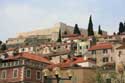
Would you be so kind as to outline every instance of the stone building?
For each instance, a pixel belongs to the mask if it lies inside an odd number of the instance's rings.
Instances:
[[[114,63],[114,56],[113,55],[114,53],[112,44],[107,42],[102,42],[104,43],[98,43],[95,45],[89,48],[88,50],[91,54],[91,56],[89,56],[95,58],[97,66],[101,66],[107,63]]]

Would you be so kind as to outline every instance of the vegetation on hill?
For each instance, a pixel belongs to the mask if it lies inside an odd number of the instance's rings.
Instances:
[[[98,30],[98,34],[102,35],[102,33],[101,26],[99,24]]]
[[[120,34],[124,32],[125,32],[125,30],[123,22],[120,22],[119,25],[119,34]]]
[[[78,24],[75,24],[74,30],[73,34],[76,34],[81,35],[81,33],[79,29]]]
[[[6,44],[4,43],[0,40],[0,52],[4,52],[7,48]]]
[[[88,30],[88,36],[94,36],[93,26],[92,17],[91,15],[89,19]]]
[[[61,29],[59,29],[59,32],[57,42],[62,42],[61,35]]]

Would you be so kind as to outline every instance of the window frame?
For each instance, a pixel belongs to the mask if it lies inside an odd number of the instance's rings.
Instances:
[[[26,78],[31,78],[31,69],[30,69],[26,69]],[[30,72],[30,76],[28,76],[27,71],[29,70]]]
[[[79,46],[80,51],[82,48],[82,46]]]
[[[1,75],[1,79],[5,79],[7,78],[7,70],[2,70]],[[3,74],[5,71],[5,77],[3,78]]]
[[[92,54],[91,52],[92,55],[96,54],[96,50],[92,50]]]
[[[13,70],[13,78],[18,78],[18,68],[16,68],[14,69]],[[17,71],[17,76],[15,77],[14,75],[15,71],[14,73],[15,70]]]
[[[37,71],[36,72],[36,80],[41,80],[41,72],[39,71]],[[38,73],[39,72],[40,73],[40,78],[37,77]]]
[[[103,54],[107,54],[108,53],[108,49],[103,49]]]
[[[108,62],[109,62],[109,58],[107,57],[103,57],[103,63]]]

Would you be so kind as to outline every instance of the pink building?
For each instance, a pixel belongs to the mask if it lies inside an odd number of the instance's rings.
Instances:
[[[3,60],[2,61],[0,65],[0,83],[42,83],[42,72],[41,72],[44,67],[49,64],[51,63],[46,59],[38,55],[36,55],[28,53],[24,52],[26,53],[21,53],[17,55],[13,56],[9,56],[9,57]]]

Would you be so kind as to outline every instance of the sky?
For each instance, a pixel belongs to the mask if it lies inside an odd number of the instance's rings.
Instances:
[[[119,23],[120,21],[124,22],[125,20],[125,10],[124,12],[125,4],[125,0],[0,0],[0,40],[6,40],[6,39],[15,37],[16,33],[23,32],[31,31],[37,29],[42,29],[46,28],[51,27],[55,24],[59,22],[63,22],[69,25],[73,26],[78,23],[79,27],[86,28],[87,30],[88,24],[89,16],[92,15],[93,25],[94,30],[98,30],[98,26],[100,23],[102,30],[103,30],[107,31],[110,35],[111,34],[118,31]]]

